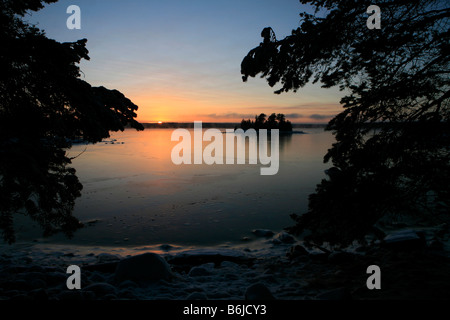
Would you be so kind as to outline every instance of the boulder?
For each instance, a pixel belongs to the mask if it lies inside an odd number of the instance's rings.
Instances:
[[[275,300],[275,299],[270,291],[264,284],[260,283],[257,283],[250,286],[246,289],[245,296],[245,300]]]
[[[255,258],[244,254],[242,251],[229,249],[195,249],[193,250],[189,250],[179,253],[172,257],[168,257],[168,261],[176,270],[180,271],[187,272],[194,266],[205,265],[209,263],[213,263],[215,267],[219,267],[224,261],[230,261],[240,265],[244,264],[247,265],[252,264]]]
[[[286,232],[283,231],[279,233],[274,237],[274,243],[281,243],[290,244],[295,242],[295,238],[291,235]]]
[[[411,229],[407,229],[401,231],[395,232],[386,236],[383,240],[383,246],[390,249],[403,250],[408,250],[421,249],[426,246],[425,233]]]
[[[205,268],[200,266],[198,267],[194,267],[189,271],[189,275],[190,277],[205,276],[211,275],[211,272]]]
[[[309,254],[308,250],[306,250],[303,246],[299,245],[294,245],[296,246],[292,246],[286,254],[287,257],[291,259],[296,259],[296,258],[308,256]]]
[[[146,253],[139,255],[130,257],[123,260],[118,263],[114,276],[116,281],[121,282],[127,280],[131,280],[137,282],[155,282],[161,280],[170,280],[174,276],[167,262],[160,256],[154,253]]]
[[[134,281],[128,280],[124,280],[126,281],[121,282],[119,286],[120,289],[131,288],[137,288],[138,286]]]
[[[252,231],[252,233],[259,237],[270,237],[274,235],[274,232],[270,230],[266,229],[256,229]]]

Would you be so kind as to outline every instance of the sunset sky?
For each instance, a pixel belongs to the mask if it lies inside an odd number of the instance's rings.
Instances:
[[[283,113],[294,123],[326,122],[340,111],[339,101],[342,94],[336,89],[323,89],[318,86],[308,86],[297,93],[273,94],[277,87],[271,88],[263,78],[251,78],[245,83],[241,80],[240,65],[245,55],[262,41],[260,34],[264,27],[271,26],[280,40],[299,26],[299,12],[310,10],[295,0],[168,0],[163,1],[145,0],[114,1],[98,0],[61,0],[26,18],[30,22],[45,30],[48,37],[64,42],[87,38],[91,60],[82,62],[83,79],[95,86],[104,86],[110,89],[117,89],[139,106],[138,121],[143,122],[171,121],[178,122],[235,122],[245,118],[251,118],[260,113]],[[81,10],[81,30],[69,30],[66,26],[67,15],[66,10],[69,5],[78,5]]]

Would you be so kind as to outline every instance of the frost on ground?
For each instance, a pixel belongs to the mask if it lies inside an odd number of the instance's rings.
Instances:
[[[169,245],[128,248],[112,248],[76,247],[36,244],[20,244],[0,247],[0,299],[45,300],[187,300],[265,300],[270,299],[293,300],[326,299],[336,300],[349,299],[407,299],[412,298],[442,299],[450,296],[449,258],[435,245],[418,242],[416,238],[402,238],[404,246],[399,246],[399,242],[372,247],[349,252],[330,252],[305,248],[301,242],[284,234],[277,234],[259,241],[233,247],[227,246],[212,248],[182,248]],[[369,290],[366,285],[368,265],[379,264],[382,274],[382,290]],[[66,271],[69,265],[78,265],[81,270],[81,290],[68,290],[66,283],[70,275]]]
[[[232,248],[180,248],[167,245],[150,247],[126,248],[104,248],[57,246],[25,245],[4,246],[0,258],[0,299],[149,299],[153,300],[164,299],[174,300],[187,299],[218,299],[241,300],[251,292],[252,297],[259,298],[258,291],[252,293],[252,284],[264,285],[272,295],[279,297],[302,298],[314,294],[304,292],[302,281],[292,281],[295,267],[289,268],[290,262],[285,255],[288,246],[281,243],[274,244],[269,240],[265,240],[264,246],[258,249]],[[68,290],[65,281],[72,275],[65,272],[69,265],[78,265],[81,269],[81,290]],[[155,252],[152,257],[148,252]],[[276,269],[284,264],[284,268]]]

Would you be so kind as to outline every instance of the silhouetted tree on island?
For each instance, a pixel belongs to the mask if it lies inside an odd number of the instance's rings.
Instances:
[[[308,240],[318,243],[328,242],[332,245],[347,245],[356,240],[364,241],[366,235],[378,231],[373,227],[381,218],[392,215],[410,214],[429,219],[448,219],[449,207],[450,156],[449,59],[449,25],[450,9],[447,1],[418,0],[412,1],[382,0],[375,2],[381,8],[381,29],[368,29],[367,22],[369,15],[366,11],[373,1],[360,1],[300,0],[302,4],[312,5],[316,10],[315,14],[300,13],[301,26],[279,41],[271,28],[265,28],[261,35],[265,39],[259,46],[251,50],[243,60],[241,66],[244,81],[259,74],[266,79],[271,87],[279,83],[281,87],[275,93],[295,91],[305,86],[308,82],[321,83],[324,88],[336,86],[347,93],[341,100],[344,110],[328,123],[327,130],[332,130],[337,140],[325,155],[324,162],[331,161],[333,166],[328,172],[328,178],[317,185],[316,192],[309,197],[309,210],[301,215],[292,215],[297,224],[288,230],[297,233],[309,230]]]
[[[246,120],[244,119],[241,121],[240,128],[244,130],[247,130],[251,128],[256,130],[263,129],[278,129],[282,132],[292,132],[292,125],[290,121],[286,120],[284,114],[277,114],[273,113],[266,119],[267,115],[262,112],[259,116],[255,116],[255,121],[249,120],[251,119]]]
[[[81,79],[78,64],[82,59],[89,60],[86,39],[71,43],[60,43],[46,37],[44,32],[21,20],[28,10],[37,11],[46,3],[57,2],[53,0],[33,0],[23,1],[3,0],[0,5],[0,204],[0,226],[4,240],[10,243],[15,242],[15,232],[13,223],[14,215],[19,213],[28,215],[43,228],[45,237],[60,231],[69,236],[81,225],[72,215],[75,199],[81,195],[82,186],[76,175],[75,169],[69,167],[71,161],[66,152],[71,146],[71,140],[81,138],[85,141],[94,143],[108,137],[110,131],[124,130],[125,125],[129,125],[139,130],[144,129],[135,119],[138,107],[117,90],[109,90],[103,87],[93,87]]]

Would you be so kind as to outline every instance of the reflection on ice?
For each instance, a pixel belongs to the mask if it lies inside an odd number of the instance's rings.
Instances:
[[[82,221],[98,219],[96,223],[79,230],[69,242],[73,244],[118,246],[134,246],[166,243],[173,245],[211,245],[228,242],[240,243],[243,238],[253,240],[255,235],[250,232],[254,229],[270,229],[278,231],[292,224],[289,214],[305,212],[307,205],[307,198],[320,180],[325,177],[324,170],[330,166],[322,163],[322,158],[333,139],[331,134],[318,128],[307,128],[307,134],[280,135],[279,171],[276,175],[263,176],[259,174],[260,166],[249,165],[248,160],[243,165],[210,165],[204,164],[180,166],[172,164],[171,151],[177,143],[171,141],[172,129],[151,129],[140,132],[129,130],[111,135],[111,140],[124,143],[88,145],[86,151],[72,162],[84,187],[81,197],[77,200],[74,215]],[[25,224],[18,232],[18,241],[39,239],[41,234],[38,228]],[[45,241],[63,243],[68,241],[62,236],[57,235]],[[71,148],[70,154],[77,155],[87,147],[82,145]]]

